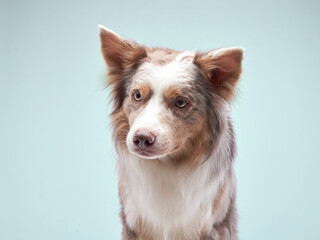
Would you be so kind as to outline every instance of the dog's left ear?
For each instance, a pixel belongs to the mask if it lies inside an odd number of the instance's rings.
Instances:
[[[194,64],[197,65],[200,70],[204,76],[208,81],[211,89],[216,92],[227,101],[230,101],[234,95],[235,87],[240,77],[241,71],[241,64],[243,56],[243,48],[222,48],[220,49],[214,50],[203,53],[197,53],[194,58]]]
[[[99,25],[100,32],[101,48],[102,53],[105,60],[109,68],[109,72],[121,72],[123,69],[136,63],[141,59],[147,56],[146,49],[134,41],[123,38],[118,35],[117,34],[101,25]]]

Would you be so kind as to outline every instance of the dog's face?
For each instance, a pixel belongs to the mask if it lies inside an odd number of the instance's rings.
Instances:
[[[185,145],[185,141],[201,130],[204,114],[201,103],[205,101],[198,98],[203,98],[198,90],[195,87],[195,66],[192,62],[193,56],[192,54],[187,57],[181,58],[181,55],[177,55],[171,62],[163,65],[156,64],[151,61],[145,61],[137,70],[127,88],[126,97],[123,104],[125,113],[128,118],[130,129],[126,139],[126,143],[130,152],[145,158],[157,158],[166,156],[181,149]]]
[[[224,104],[230,100],[233,94],[235,85],[239,78],[241,69],[242,50],[238,48],[220,49],[205,53],[187,52],[180,52],[168,49],[154,48],[148,48],[122,38],[110,31],[102,27],[101,34],[102,51],[109,69],[109,83],[113,88],[113,96],[115,101],[114,118],[115,136],[120,145],[131,153],[143,158],[155,159],[184,158],[188,155],[191,160],[194,156],[204,155],[212,150],[214,142],[218,140],[219,132],[223,123],[221,112]]]

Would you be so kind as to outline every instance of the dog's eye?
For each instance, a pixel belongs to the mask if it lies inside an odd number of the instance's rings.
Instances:
[[[180,108],[183,108],[187,106],[188,104],[188,103],[185,99],[181,98],[177,98],[175,105]]]
[[[139,90],[135,90],[133,93],[133,96],[136,101],[141,101],[142,97],[140,91]]]

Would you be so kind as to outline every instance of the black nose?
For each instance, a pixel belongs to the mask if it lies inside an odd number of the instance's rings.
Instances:
[[[152,133],[148,131],[137,131],[134,136],[133,139],[133,143],[137,146],[139,146],[139,148],[144,149],[149,147],[153,145],[156,139],[156,136]]]

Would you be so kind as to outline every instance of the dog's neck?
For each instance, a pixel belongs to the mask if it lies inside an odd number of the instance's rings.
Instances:
[[[142,232],[152,232],[152,236],[157,236],[161,239],[197,239],[201,232],[211,231],[212,226],[215,222],[222,221],[226,214],[229,203],[228,197],[230,192],[234,187],[234,178],[232,165],[226,167],[217,169],[217,161],[226,146],[222,146],[227,142],[222,138],[216,152],[211,155],[209,159],[201,159],[202,164],[196,167],[180,166],[179,167],[166,164],[158,160],[146,159],[142,159],[129,153],[123,153],[119,155],[119,164],[118,164],[120,195],[126,220],[130,228],[137,229],[138,224]],[[223,137],[228,137],[225,132]],[[214,203],[219,199],[220,203]]]

